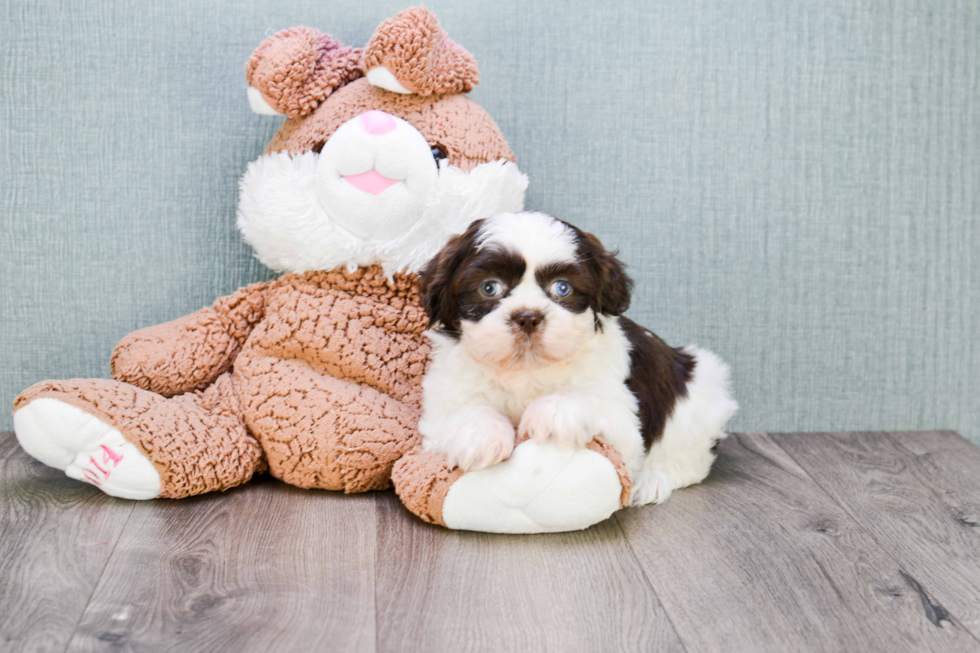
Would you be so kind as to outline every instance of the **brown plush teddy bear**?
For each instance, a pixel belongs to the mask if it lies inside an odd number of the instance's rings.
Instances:
[[[410,8],[380,25],[364,50],[349,47],[312,28],[298,27],[277,33],[258,46],[246,68],[249,102],[257,112],[289,116],[262,155],[242,178],[237,225],[264,265],[287,273],[275,280],[248,286],[184,318],[135,332],[122,339],[111,357],[113,380],[81,379],[35,383],[15,400],[14,427],[22,447],[34,457],[114,496],[139,499],[184,497],[234,487],[265,471],[296,487],[360,492],[390,487],[393,464],[404,457],[395,478],[407,506],[425,519],[443,524],[443,501],[460,474],[432,455],[416,450],[421,380],[427,364],[426,316],[419,303],[415,274],[452,236],[477,218],[522,208],[526,180],[496,123],[465,94],[479,82],[477,64],[468,52],[448,38],[431,12]],[[599,464],[607,486],[601,510],[557,522],[545,531],[588,525],[625,503],[629,481],[604,450]],[[495,483],[508,486],[527,471],[512,464]],[[481,528],[480,517],[459,526]],[[596,495],[586,483],[581,492]]]

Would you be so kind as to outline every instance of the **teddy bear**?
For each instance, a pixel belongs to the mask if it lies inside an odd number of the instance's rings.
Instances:
[[[407,508],[425,520],[453,528],[518,532],[579,529],[604,518],[628,502],[629,480],[615,451],[596,439],[586,449],[566,451],[530,442],[520,443],[511,459],[491,469],[465,474],[420,447],[421,380],[428,362],[427,318],[421,306],[416,273],[448,240],[477,218],[522,209],[527,182],[497,124],[467,94],[480,80],[474,57],[448,37],[433,13],[419,6],[381,23],[364,49],[347,46],[319,30],[300,26],[276,33],[257,47],[246,66],[247,98],[254,112],[287,117],[261,157],[249,165],[241,180],[237,226],[262,263],[284,275],[239,290],[190,315],[124,336],[111,355],[112,378],[37,382],[14,400],[14,428],[21,446],[33,457],[113,496],[133,499],[180,498],[233,488],[264,472],[297,487],[354,493],[395,487]]]

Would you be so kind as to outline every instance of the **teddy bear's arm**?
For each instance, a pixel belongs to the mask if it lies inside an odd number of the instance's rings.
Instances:
[[[264,314],[265,296],[271,283],[252,284],[216,301],[212,306],[176,320],[136,331],[123,338],[114,350],[111,360],[112,375],[115,379],[167,397],[205,388],[230,367],[252,329]]]
[[[506,533],[562,532],[582,529],[609,517],[614,511],[629,505],[632,484],[621,455],[600,437],[596,437],[583,447],[570,447],[519,439],[510,459],[492,467],[465,473],[457,467],[451,467],[442,454],[419,447],[396,462],[392,471],[392,482],[405,507],[425,521],[456,529]]]

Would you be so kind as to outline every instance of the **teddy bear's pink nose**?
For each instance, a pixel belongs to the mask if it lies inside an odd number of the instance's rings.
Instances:
[[[392,116],[380,110],[372,110],[364,113],[360,116],[362,127],[368,134],[375,135],[382,135],[388,133],[396,128],[396,122]]]

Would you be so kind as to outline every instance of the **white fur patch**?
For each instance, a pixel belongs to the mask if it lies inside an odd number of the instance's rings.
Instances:
[[[503,211],[521,210],[528,181],[514,163],[501,160],[480,165],[468,173],[443,161],[437,170],[426,141],[414,128],[400,120],[395,131],[378,137],[360,133],[356,117],[336,131],[319,155],[311,152],[295,155],[280,153],[264,155],[249,165],[241,181],[237,226],[262,263],[277,271],[302,272],[381,263],[387,274],[404,271],[416,272],[443,247],[450,236],[463,232],[472,221]],[[387,178],[403,180],[377,195],[361,192],[341,177],[376,170]]]
[[[439,180],[434,193],[428,200],[422,214],[409,230],[399,235],[395,234],[377,247],[377,257],[387,271],[417,271],[441,250],[451,236],[462,233],[474,221],[502,211],[519,211],[523,206],[528,179],[513,162],[498,160],[477,166],[468,173],[443,161],[440,168]]]
[[[518,435],[527,436],[537,442],[552,442],[562,446],[583,447],[596,436],[601,434],[593,412],[589,405],[589,398],[578,393],[566,393],[555,393],[540,397],[531,403],[523,413],[518,428]]]
[[[520,213],[505,213],[494,216],[483,225],[478,242],[478,247],[496,246],[519,253],[528,264],[528,268],[532,269],[549,263],[574,260],[577,252],[577,244],[574,233],[562,223],[551,216],[543,213],[529,211]]]
[[[458,467],[466,471],[484,468],[495,465],[510,456],[514,448],[515,438],[514,428],[507,419],[488,406],[472,406],[456,411],[437,423],[426,422],[425,431],[437,434],[438,441],[435,445],[446,457],[449,467]],[[430,421],[434,415],[429,415]]]

